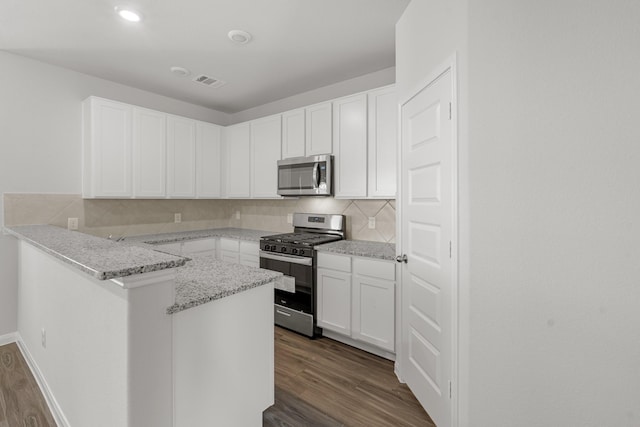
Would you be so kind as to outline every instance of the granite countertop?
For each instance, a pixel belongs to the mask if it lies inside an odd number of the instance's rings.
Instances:
[[[188,259],[135,245],[128,245],[98,237],[49,225],[28,225],[24,226],[4,227],[6,232],[39,248],[51,255],[73,266],[99,280],[106,280],[183,266]]]
[[[316,246],[315,249],[319,251],[358,256],[388,260],[395,260],[395,244],[389,243],[368,241],[352,240],[341,240]]]
[[[158,244],[193,240],[214,237],[223,237],[255,242],[259,241],[261,237],[275,234],[279,234],[279,232],[259,230],[235,228],[221,228],[217,229],[211,229],[155,234],[125,237],[124,242],[139,242],[151,244]]]
[[[178,269],[175,304],[167,309],[167,313],[171,314],[206,303],[210,301],[222,298],[253,288],[267,284],[283,274],[283,273],[231,263],[214,259],[211,255],[192,255],[192,259],[185,266]]]

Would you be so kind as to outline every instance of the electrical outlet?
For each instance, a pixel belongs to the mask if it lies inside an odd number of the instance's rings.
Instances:
[[[371,229],[375,229],[376,227],[376,221],[375,217],[369,217],[368,220],[368,228]]]
[[[78,218],[68,218],[68,230],[78,230]]]
[[[43,348],[46,348],[46,331],[43,327],[41,330],[41,343]]]
[[[235,214],[235,219],[238,220],[242,217],[241,216],[240,211],[236,211]]]
[[[174,223],[181,223],[182,218],[181,217],[181,213],[174,213]]]
[[[293,215],[292,213],[288,213],[287,216],[287,222],[288,224],[292,224],[293,220]]]

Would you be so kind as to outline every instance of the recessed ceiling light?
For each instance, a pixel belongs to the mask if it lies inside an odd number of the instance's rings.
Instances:
[[[128,8],[119,6],[115,8],[115,9],[119,16],[124,19],[130,22],[140,22],[142,19],[142,15],[138,12],[137,11],[130,8]]]
[[[180,77],[185,77],[190,75],[192,73],[187,69],[182,67],[176,66],[174,66],[170,68],[170,69],[173,74]]]
[[[228,38],[232,41],[239,44],[247,44],[252,38],[251,34],[245,31],[239,30],[233,30],[228,32]]]

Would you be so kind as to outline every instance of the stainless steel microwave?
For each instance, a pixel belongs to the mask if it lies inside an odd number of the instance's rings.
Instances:
[[[298,157],[281,160],[277,162],[278,172],[278,194],[284,196],[300,196],[304,195],[323,196],[330,196],[332,193],[332,170],[333,156],[329,155],[318,155],[320,156]]]

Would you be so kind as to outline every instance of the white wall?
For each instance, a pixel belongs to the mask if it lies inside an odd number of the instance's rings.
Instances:
[[[382,70],[354,78],[282,99],[233,114],[229,123],[238,123],[287,111],[344,96],[388,85],[395,83],[395,67],[391,67]]]
[[[640,2],[630,0],[541,2],[505,0],[489,0],[478,3],[469,1],[470,157],[471,258],[470,420],[474,426],[640,426],[640,261],[640,127],[637,122],[640,109]]]
[[[543,2],[505,0],[469,1],[468,15],[447,8],[441,0],[414,0],[398,24],[397,80],[400,88],[410,86],[451,48],[459,45],[447,34],[468,19],[468,52],[458,57],[469,66],[459,89],[468,102],[461,112],[461,157],[469,163],[460,165],[468,172],[461,189],[461,370],[461,426],[640,426],[640,383],[638,326],[640,322],[640,228],[637,223],[640,216],[640,129],[637,118],[640,107],[640,3],[631,0]],[[442,34],[436,43],[429,37]]]
[[[91,94],[211,122],[226,124],[229,118],[226,114],[93,77],[0,51],[0,195],[6,192],[68,193],[77,194],[81,193],[81,101]],[[15,309],[16,301],[16,265],[10,244],[0,235],[0,335],[16,331]],[[4,224],[2,200],[0,196],[0,224]]]

